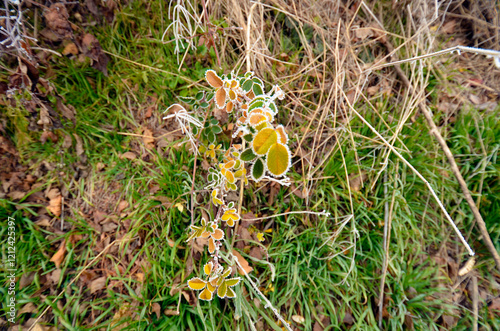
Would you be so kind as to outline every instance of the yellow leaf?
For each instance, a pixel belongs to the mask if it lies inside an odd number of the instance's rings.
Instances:
[[[200,293],[199,298],[201,300],[209,301],[212,300],[212,292],[211,292],[206,288]]]
[[[286,173],[290,166],[290,153],[287,146],[277,143],[270,147],[267,156],[267,168],[270,173],[275,176],[280,176]]]
[[[209,245],[208,249],[210,254],[213,254],[215,251],[215,242],[213,238],[211,238],[213,237],[209,238]]]
[[[184,210],[184,205],[183,207],[182,203],[177,203],[173,206],[176,207],[177,207],[180,212],[183,212]]]
[[[209,263],[205,264],[204,268],[204,272],[208,277],[211,273],[213,268],[213,262],[207,262]]]
[[[258,233],[257,234],[257,239],[261,242],[262,242],[266,239],[264,239],[264,234],[260,232]]]
[[[278,140],[278,136],[275,130],[271,128],[264,128],[255,135],[252,145],[254,153],[258,155],[265,155],[268,151]]]
[[[227,287],[226,297],[229,298],[235,298],[236,296],[235,292],[231,289],[232,288]]]
[[[193,289],[194,290],[200,290],[206,287],[206,282],[203,280],[199,278],[193,278],[189,280],[188,283],[189,288]]]

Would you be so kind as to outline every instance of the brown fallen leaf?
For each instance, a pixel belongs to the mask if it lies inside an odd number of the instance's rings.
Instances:
[[[62,200],[62,196],[58,188],[54,188],[49,191],[47,195],[47,198],[49,198],[49,205],[47,208],[48,212],[49,211],[57,217],[59,217],[61,214]]]
[[[123,200],[118,204],[117,211],[118,212],[116,213],[121,214],[121,212],[129,206],[129,203],[127,201]]]
[[[91,59],[91,66],[96,69],[102,72],[106,76],[108,76],[107,68],[107,64],[110,58],[103,52],[100,44],[96,37],[90,34],[85,34],[81,41],[81,49],[83,54]]]
[[[120,159],[124,159],[125,158],[129,160],[133,160],[137,158],[137,155],[134,153],[130,151],[128,152],[126,152],[120,155]]]
[[[161,312],[161,308],[160,304],[155,302],[155,303],[152,304],[152,310],[156,315],[159,320]]]
[[[44,16],[46,21],[47,26],[59,39],[59,40],[72,38],[73,33],[69,20],[68,22],[69,14],[64,4],[60,3],[55,3],[50,6],[48,10],[44,12]]]
[[[58,250],[52,257],[50,260],[50,261],[55,263],[56,268],[59,268],[64,259],[66,251],[66,245],[65,241],[63,241],[60,246]]]
[[[500,316],[500,297],[496,297],[498,298],[493,299],[489,305],[488,304],[488,309],[490,313],[491,314],[495,313],[495,314]]]
[[[19,310],[18,314],[30,313],[37,312],[37,307],[31,302],[30,302],[26,304]]]
[[[164,312],[165,315],[170,316],[175,316],[179,315],[179,311],[171,309],[166,309]]]
[[[62,116],[71,121],[72,121],[73,125],[77,124],[76,123],[76,118],[75,116],[76,112],[75,108],[71,105],[66,106],[59,97],[57,100],[56,106],[59,111],[62,115]]]
[[[54,284],[58,284],[61,274],[62,270],[58,268],[51,272],[50,276],[49,277]]]
[[[232,251],[233,254],[237,259],[243,270],[238,266],[238,272],[240,275],[244,275],[249,273],[254,270],[253,269],[248,263],[241,255],[240,253],[235,250]]]
[[[349,183],[351,190],[355,192],[359,192],[364,182],[367,178],[366,172],[365,171],[361,171],[361,175],[358,173],[353,173],[349,175]]]
[[[106,277],[99,277],[91,282],[90,287],[90,293],[93,294],[98,291],[103,289],[105,286],[106,281]]]
[[[68,44],[67,44],[62,52],[62,54],[66,56],[71,54],[72,55],[77,55],[79,52],[77,47],[75,43],[70,43]]]
[[[146,148],[150,150],[154,148],[155,148],[155,140],[153,137],[153,132],[150,130],[146,128],[143,131],[143,136],[142,138]]]

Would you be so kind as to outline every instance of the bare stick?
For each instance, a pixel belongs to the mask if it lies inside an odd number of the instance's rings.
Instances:
[[[472,278],[473,296],[472,294],[473,306],[473,315],[474,319],[473,326],[473,331],[478,331],[478,287],[477,276],[473,274]]]

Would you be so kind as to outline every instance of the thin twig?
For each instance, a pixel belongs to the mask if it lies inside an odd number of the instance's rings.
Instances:
[[[472,294],[473,308],[473,316],[474,320],[473,325],[473,331],[478,331],[478,295],[478,287],[477,276],[473,274],[472,278],[473,296]]]

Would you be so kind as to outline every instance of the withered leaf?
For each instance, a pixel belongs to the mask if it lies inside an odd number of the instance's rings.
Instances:
[[[161,308],[160,304],[155,302],[155,303],[152,304],[152,310],[156,315],[159,320],[161,312]]]
[[[58,217],[61,215],[62,200],[62,196],[58,188],[54,188],[49,191],[47,195],[47,198],[49,198],[49,205],[47,208],[48,212],[49,211],[53,214]]]
[[[106,277],[99,277],[91,282],[90,286],[90,290],[91,294],[93,294],[98,291],[103,289],[105,286],[106,281]]]
[[[241,255],[240,253],[235,250],[232,251],[232,252],[235,257],[237,258],[239,263],[243,269],[242,271],[238,265],[238,272],[240,275],[244,275],[249,273],[254,270],[253,269],[248,263]]]
[[[91,63],[92,67],[102,72],[106,76],[108,76],[107,68],[107,64],[110,58],[103,52],[99,42],[96,37],[90,34],[85,34],[81,41],[81,49],[83,54],[91,59]]]
[[[50,261],[55,263],[56,268],[59,268],[64,259],[66,251],[66,245],[65,241],[63,241],[60,246],[58,250],[52,257],[50,260]]]
[[[48,10],[44,12],[44,16],[46,21],[47,26],[59,39],[59,40],[72,38],[73,34],[70,22],[68,20],[69,14],[64,4],[60,3],[55,3],[50,6]]]
[[[129,160],[133,160],[137,158],[137,156],[134,152],[128,151],[130,152],[126,152],[120,155],[120,159],[124,159],[124,158]]]

